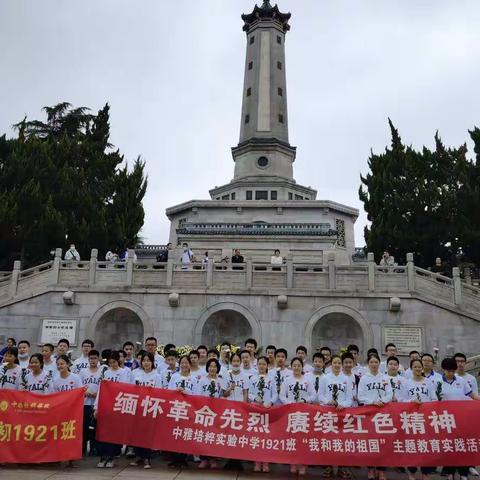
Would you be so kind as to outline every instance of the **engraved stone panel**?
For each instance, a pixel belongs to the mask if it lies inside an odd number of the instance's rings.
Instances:
[[[424,349],[424,326],[407,326],[385,325],[382,326],[383,344],[392,343],[396,345],[399,355],[408,355],[410,351],[415,350],[422,352]]]

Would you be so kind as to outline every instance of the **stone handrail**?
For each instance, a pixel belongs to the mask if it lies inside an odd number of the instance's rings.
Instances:
[[[129,251],[128,260],[116,262],[98,261],[97,251],[93,249],[90,260],[79,261],[66,261],[61,259],[62,251],[58,248],[53,261],[22,271],[20,261],[15,261],[13,272],[0,272],[0,304],[45,292],[49,288],[68,289],[121,287],[144,288],[188,289],[249,290],[266,290],[291,289],[296,292],[341,293],[355,292],[367,295],[378,294],[396,296],[415,295],[450,308],[457,308],[478,316],[480,311],[480,288],[461,282],[459,268],[453,268],[453,279],[415,266],[412,254],[407,254],[407,264],[388,267],[375,265],[373,254],[368,254],[367,264],[335,265],[334,253],[327,254],[327,264],[295,263],[288,257],[283,264],[273,265],[269,262],[259,262],[248,259],[243,263],[216,262],[212,260],[185,265],[171,259],[167,262],[134,260],[133,251]]]

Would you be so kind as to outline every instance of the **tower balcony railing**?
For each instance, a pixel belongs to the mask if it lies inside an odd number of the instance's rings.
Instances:
[[[220,223],[184,223],[177,230],[177,234],[182,235],[223,235],[278,236],[295,235],[312,236],[337,237],[337,231],[330,228],[330,223],[230,223],[218,222]]]
[[[82,261],[66,261],[61,259],[62,251],[57,249],[53,261],[22,271],[20,262],[16,261],[12,272],[0,272],[0,304],[17,301],[52,290],[60,291],[77,290],[106,291],[127,290],[165,293],[172,292],[232,293],[272,295],[316,294],[321,295],[377,295],[389,297],[417,296],[446,307],[463,310],[480,318],[480,288],[461,282],[459,268],[454,268],[452,278],[441,275],[415,266],[412,254],[408,254],[406,265],[389,267],[375,265],[373,254],[368,254],[367,263],[347,265],[336,265],[333,251],[327,254],[327,262],[323,264],[293,262],[289,257],[280,266],[248,259],[243,263],[234,263],[224,260],[215,262],[211,259],[206,262],[197,262],[187,265],[173,259],[163,262],[140,260],[134,261],[134,252],[129,250],[128,261],[114,263],[97,260],[97,250],[92,250],[91,259]]]

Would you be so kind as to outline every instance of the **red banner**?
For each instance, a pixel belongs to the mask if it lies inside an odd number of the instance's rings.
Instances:
[[[110,382],[102,382],[96,436],[101,441],[183,453],[277,463],[289,463],[310,465],[379,466],[459,466],[480,464],[480,404],[475,401],[433,402],[420,405],[412,403],[393,403],[383,407],[358,407],[338,411],[333,408],[304,404],[293,404],[267,409],[253,404],[196,396],[189,396],[168,390]]]
[[[82,430],[84,389],[79,389],[47,395],[43,395],[27,392],[1,389],[0,394],[0,463],[30,463],[53,462],[78,459],[82,457]]]

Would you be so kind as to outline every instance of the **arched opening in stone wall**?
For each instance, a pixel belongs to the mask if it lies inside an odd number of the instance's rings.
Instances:
[[[346,313],[340,312],[332,312],[324,315],[317,321],[312,331],[311,346],[312,354],[323,346],[327,346],[331,348],[333,352],[339,352],[341,348],[347,347],[350,344],[356,344],[359,348],[361,352],[364,351],[365,341],[364,334],[360,325],[356,320]]]
[[[95,330],[96,348],[100,349],[112,348],[117,349],[121,348],[124,342],[128,340],[134,343],[138,341],[143,343],[144,333],[144,329],[143,324],[139,316],[134,312],[127,308],[115,308],[102,315],[96,326]]]
[[[232,344],[241,346],[246,339],[252,336],[252,329],[250,324],[244,315],[234,310],[224,309],[226,310],[220,310],[212,314],[207,320],[203,326],[201,335],[202,343],[210,347],[214,346],[223,341],[228,341]]]

